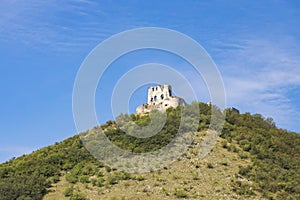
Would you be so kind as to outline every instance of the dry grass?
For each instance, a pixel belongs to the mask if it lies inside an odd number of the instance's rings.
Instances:
[[[174,162],[165,169],[140,175],[144,177],[144,180],[122,180],[118,184],[100,187],[93,187],[90,183],[87,188],[82,183],[78,183],[73,187],[77,187],[81,192],[86,194],[88,199],[95,200],[101,199],[134,200],[140,199],[143,200],[159,200],[185,199],[258,199],[262,199],[261,195],[253,196],[247,198],[239,196],[231,190],[231,180],[236,179],[234,174],[238,174],[239,165],[244,166],[250,163],[250,159],[241,159],[238,154],[230,151],[222,147],[222,139],[219,138],[213,150],[203,159],[198,159],[198,153],[201,141],[204,133],[199,133],[195,138],[195,142],[181,158]],[[44,199],[48,200],[67,199],[63,194],[64,190],[72,185],[65,180],[63,176],[60,181],[51,188],[53,191],[46,195]]]

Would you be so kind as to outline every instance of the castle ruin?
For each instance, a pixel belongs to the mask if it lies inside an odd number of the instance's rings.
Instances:
[[[137,107],[136,112],[138,114],[142,114],[149,113],[150,111],[155,109],[164,112],[168,108],[173,107],[171,108],[175,108],[180,105],[180,106],[184,106],[187,104],[186,103],[183,98],[178,97],[176,96],[172,96],[172,88],[170,85],[166,84],[163,87],[162,85],[152,86],[148,87],[148,100],[146,104],[143,104]]]

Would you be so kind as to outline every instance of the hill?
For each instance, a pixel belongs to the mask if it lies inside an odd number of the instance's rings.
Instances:
[[[271,118],[264,119],[262,115],[249,113],[241,114],[227,110],[224,128],[211,152],[203,159],[199,158],[198,153],[210,122],[211,107],[203,103],[198,103],[200,110],[200,121],[193,142],[182,156],[170,165],[159,170],[141,174],[131,174],[108,167],[96,159],[87,151],[78,135],[32,153],[0,164],[0,200],[26,199],[172,199],[300,199],[300,135],[277,128]],[[158,134],[148,139],[138,138],[127,135],[117,127],[115,121],[109,121],[101,126],[108,138],[121,148],[134,152],[149,152],[159,149],[169,143],[177,132],[180,121],[181,111],[179,107],[175,109],[167,109],[167,120],[165,125]],[[141,116],[133,115],[121,115],[123,119],[130,118],[142,126],[148,124],[150,120],[149,115]],[[97,134],[98,126],[88,131]]]

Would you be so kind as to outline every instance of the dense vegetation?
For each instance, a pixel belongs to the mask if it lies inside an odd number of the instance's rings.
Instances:
[[[179,127],[180,121],[181,111],[179,107],[171,111],[171,108],[167,113],[168,116],[165,124],[162,129],[158,133],[151,137],[147,138],[138,138],[125,133],[123,129],[117,128],[107,128],[111,124],[115,124],[115,122],[109,122],[101,128],[105,128],[105,132],[106,136],[115,144],[121,148],[132,152],[139,153],[149,152],[157,150],[166,145],[176,136]],[[141,116],[137,115],[132,115],[128,116],[127,114],[121,114],[118,118],[118,124],[125,124],[130,123],[131,120],[136,123],[141,127],[149,125],[150,121],[149,115]],[[162,118],[162,117],[158,111],[156,118]],[[134,130],[137,132],[138,130]]]
[[[16,159],[13,159],[0,165],[0,200],[27,199],[41,199],[46,193],[48,187],[53,183],[59,180],[59,177],[63,171],[67,171],[72,169],[78,165],[78,163],[89,162],[94,160],[82,145],[77,135],[62,142],[39,150],[29,155],[24,155]]]
[[[296,133],[292,133],[281,129],[276,128],[275,124],[271,118],[264,119],[260,114],[249,115],[251,113],[240,114],[228,110],[225,125],[221,137],[226,139],[228,143],[233,145],[224,144],[224,147],[228,148],[228,150],[236,150],[235,143],[243,150],[239,152],[241,157],[246,156],[245,152],[249,153],[253,164],[246,167],[240,167],[240,175],[247,177],[255,183],[255,190],[262,192],[266,196],[264,197],[279,199],[300,199],[300,135]],[[248,186],[237,183],[237,190],[242,194],[251,193]]]
[[[257,114],[251,115],[250,113],[240,114],[233,111],[227,110],[227,113],[224,128],[220,136],[225,139],[222,145],[229,151],[237,153],[241,159],[250,158],[252,161],[250,165],[241,167],[238,175],[251,180],[254,184],[250,187],[247,182],[235,181],[232,182],[233,190],[242,195],[255,195],[255,191],[263,193],[265,197],[276,199],[300,199],[300,138],[299,134],[293,133],[277,128],[271,118],[264,119],[261,115]],[[133,179],[138,181],[143,179],[142,176],[129,174],[122,172],[116,171],[107,166],[105,166],[90,155],[83,145],[78,135],[77,135],[62,142],[39,150],[29,155],[25,155],[7,162],[0,165],[0,200],[27,199],[40,199],[47,193],[47,189],[54,183],[58,182],[63,175],[69,183],[75,183],[80,182],[84,184],[90,183],[95,186],[100,187],[107,185],[117,184],[119,180]],[[180,122],[181,114],[181,108],[167,110],[167,120],[159,133],[147,139],[133,137],[125,134],[121,129],[117,127],[115,121],[109,121],[105,124],[101,126],[108,138],[121,148],[134,152],[145,152],[154,151],[169,143],[177,133]],[[198,124],[198,131],[207,129],[210,123],[211,107],[203,103],[199,103],[200,113],[200,120]],[[144,126],[150,123],[150,119],[148,115],[144,116],[130,115],[121,115],[118,120],[125,121],[130,118],[137,124]],[[75,188],[71,187],[66,189],[64,194],[72,199],[86,199],[85,195],[81,193]],[[178,189],[175,196],[186,196],[186,192]],[[186,126],[186,130],[190,132],[192,127]],[[93,132],[100,127],[94,127]]]
[[[121,148],[127,150],[131,152],[139,153],[150,152],[155,151],[165,146],[170,143],[175,136],[181,133],[196,131],[198,127],[198,120],[195,124],[195,120],[200,119],[192,116],[195,114],[193,107],[196,105],[188,105],[185,109],[184,114],[190,117],[186,117],[184,124],[181,120],[182,112],[180,106],[175,109],[168,109],[166,113],[166,120],[161,129],[154,126],[150,124],[151,120],[160,121],[163,121],[164,116],[161,112],[157,111],[153,111],[149,114],[153,116],[150,118],[148,114],[143,116],[131,114],[130,116],[126,114],[122,114],[118,116],[117,121],[118,127],[122,127],[122,129],[118,128],[115,121],[109,121],[105,124],[101,126],[109,140]],[[158,132],[150,137],[142,138],[138,138],[125,133],[135,132],[136,135],[141,135],[147,133]],[[139,126],[133,128],[132,123],[139,125]],[[97,128],[90,131],[89,133],[93,132],[97,132]],[[158,124],[153,124],[159,126],[159,122]]]

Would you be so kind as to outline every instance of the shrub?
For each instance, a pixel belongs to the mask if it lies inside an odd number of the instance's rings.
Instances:
[[[227,141],[225,140],[223,141],[222,142],[222,146],[223,148],[227,148],[228,146],[227,145]]]
[[[188,196],[187,192],[183,189],[177,189],[176,187],[174,194],[176,197],[180,198],[184,198],[188,197]]]
[[[230,149],[231,151],[236,153],[240,151],[238,149],[233,143],[230,147]]]
[[[252,190],[252,188],[249,184],[248,182],[242,181],[234,181],[233,183],[233,187],[234,187],[236,192],[240,195],[248,195],[246,196],[252,195],[254,194]]]
[[[106,173],[107,172],[111,172],[112,169],[108,166],[105,166]]]
[[[248,155],[247,154],[243,152],[239,152],[238,154],[241,159],[247,159],[248,157]]]
[[[137,177],[136,175],[134,179],[140,181],[141,181],[145,180],[144,176],[140,175],[137,175]]]
[[[207,163],[207,168],[214,168],[214,167],[211,163]]]
[[[100,177],[101,178],[95,178],[91,179],[91,182],[93,186],[95,186],[102,187],[104,184],[104,179]]]
[[[243,150],[246,151],[250,151],[251,149],[251,145],[250,144],[246,144],[243,146]]]
[[[85,175],[80,175],[82,176],[78,176],[80,177],[78,178],[81,183],[89,183],[90,181],[89,180],[89,176]]]
[[[59,182],[60,178],[58,175],[56,175],[52,178],[52,182],[55,183]]]
[[[118,179],[113,175],[109,175],[107,179],[107,183],[111,185],[117,184],[118,183]]]
[[[72,197],[71,195],[70,200],[87,200],[86,194],[82,193],[78,191],[74,192],[73,191]]]
[[[243,176],[247,174],[251,171],[252,167],[250,165],[245,167],[239,166],[239,174],[243,175]]]
[[[66,188],[63,193],[65,197],[69,197],[72,196],[73,192],[73,188]]]
[[[77,182],[77,178],[74,174],[70,173],[66,174],[66,179],[69,183],[73,183],[73,184]]]

